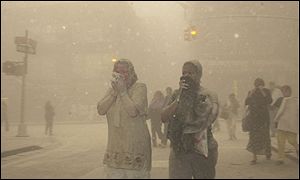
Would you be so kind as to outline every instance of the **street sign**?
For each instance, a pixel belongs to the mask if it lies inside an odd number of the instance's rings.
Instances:
[[[28,45],[32,47],[32,48],[36,48],[37,42],[34,40],[24,37],[15,37],[15,44],[18,45]]]
[[[34,48],[31,46],[25,45],[27,44],[22,45],[18,44],[17,47],[17,51],[20,52],[31,54],[35,54],[36,52],[35,53],[35,48]]]
[[[24,62],[14,61],[7,61],[3,63],[2,71],[8,75],[18,76],[22,76],[26,74],[27,72],[27,70],[25,66]]]

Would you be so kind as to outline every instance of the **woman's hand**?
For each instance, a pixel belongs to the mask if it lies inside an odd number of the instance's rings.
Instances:
[[[119,77],[117,81],[113,81],[112,84],[113,87],[119,94],[124,92],[127,91],[127,88],[124,76],[122,75],[120,75],[120,79]]]
[[[118,93],[116,89],[116,87],[115,82],[111,82],[112,89],[110,93],[111,96],[116,97],[117,97]]]
[[[114,81],[111,81],[111,84],[113,91],[117,93],[117,89],[116,84],[118,82]]]

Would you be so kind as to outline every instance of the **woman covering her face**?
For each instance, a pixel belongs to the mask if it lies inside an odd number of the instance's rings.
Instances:
[[[253,154],[253,159],[249,162],[253,165],[257,163],[257,155],[265,155],[268,160],[271,158],[271,140],[269,130],[269,123],[270,119],[269,115],[268,106],[272,103],[272,99],[270,90],[264,87],[264,80],[260,78],[256,78],[254,82],[254,89],[248,92],[248,95],[245,101],[245,105],[248,106],[249,112],[249,117],[251,120],[251,126],[249,132],[249,139],[247,147],[247,150]]]
[[[114,64],[111,86],[106,94],[98,104],[97,108],[99,115],[106,115],[108,126],[108,139],[107,146],[103,162],[106,166],[105,168],[106,178],[150,178],[151,162],[151,144],[150,137],[146,121],[147,105],[148,107],[147,96],[147,89],[145,84],[137,82],[137,76],[134,70],[134,67],[129,60],[121,59]]]

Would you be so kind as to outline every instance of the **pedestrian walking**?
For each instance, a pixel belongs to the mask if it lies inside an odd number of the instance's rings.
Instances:
[[[237,140],[236,133],[236,124],[238,117],[238,110],[240,106],[240,105],[234,93],[231,93],[229,96],[228,101],[226,105],[226,108],[228,108],[228,117],[224,119],[226,120],[226,121],[229,138],[229,140]]]
[[[253,158],[250,163],[255,165],[257,162],[257,155],[265,155],[267,159],[271,159],[271,143],[269,127],[270,127],[270,123],[268,107],[272,101],[270,90],[264,87],[264,82],[262,78],[257,78],[254,82],[254,89],[248,92],[248,95],[245,101],[245,105],[247,105],[250,113],[250,117],[252,126],[249,132],[249,139],[247,147],[247,150],[253,154]]]
[[[296,150],[298,156],[299,146],[297,140],[297,134],[299,134],[299,99],[291,96],[292,94],[292,90],[290,86],[286,85],[282,87],[283,96],[282,102],[278,111],[274,119],[275,125],[276,129],[277,127],[278,157],[277,164],[283,164],[285,155],[284,156],[285,144],[287,140]]]
[[[165,141],[164,139],[165,137],[163,133],[162,132],[162,127],[161,114],[164,104],[164,96],[162,92],[160,91],[156,91],[150,104],[148,110],[148,118],[150,119],[151,123],[151,128],[152,142],[152,146],[154,147],[158,147],[157,140],[157,135],[160,140],[161,140],[161,144]]]
[[[45,105],[45,119],[46,121],[45,134],[48,135],[52,136],[53,134],[53,124],[55,113],[54,108],[51,103],[51,101],[47,101]]]

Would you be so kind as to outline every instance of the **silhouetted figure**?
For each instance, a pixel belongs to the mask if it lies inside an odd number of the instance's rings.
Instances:
[[[45,105],[45,118],[46,122],[45,133],[47,135],[53,135],[53,122],[55,113],[54,111],[54,107],[52,106],[50,101],[47,101]]]
[[[164,138],[165,138],[164,134],[162,133],[161,126],[162,128],[161,114],[164,104],[164,96],[162,92],[160,91],[156,91],[150,104],[148,110],[148,116],[151,121],[151,125],[152,141],[152,145],[153,147],[157,147],[158,146],[157,141],[157,135],[161,142],[161,143],[165,142]]]
[[[165,98],[164,107],[168,106],[170,104],[172,96],[172,89],[171,87],[167,87],[166,90],[166,94]],[[162,147],[166,147],[168,139],[167,140],[167,135],[169,122],[164,122],[163,124],[164,128],[163,130],[164,138],[162,142]]]
[[[228,108],[228,118],[224,119],[226,120],[227,127],[229,138],[229,140],[236,140],[236,123],[238,116],[238,110],[240,106],[238,101],[234,93],[233,93],[229,95],[229,97],[228,101],[226,105],[226,108]]]
[[[249,107],[251,123],[251,128],[249,132],[249,141],[247,146],[247,150],[253,154],[253,158],[250,164],[256,164],[257,160],[257,155],[265,155],[267,159],[271,159],[271,142],[269,128],[270,124],[270,120],[268,108],[272,101],[271,93],[269,89],[264,88],[264,82],[262,78],[257,78],[254,83],[255,88],[249,91],[248,95],[245,101],[245,105],[248,105]]]

